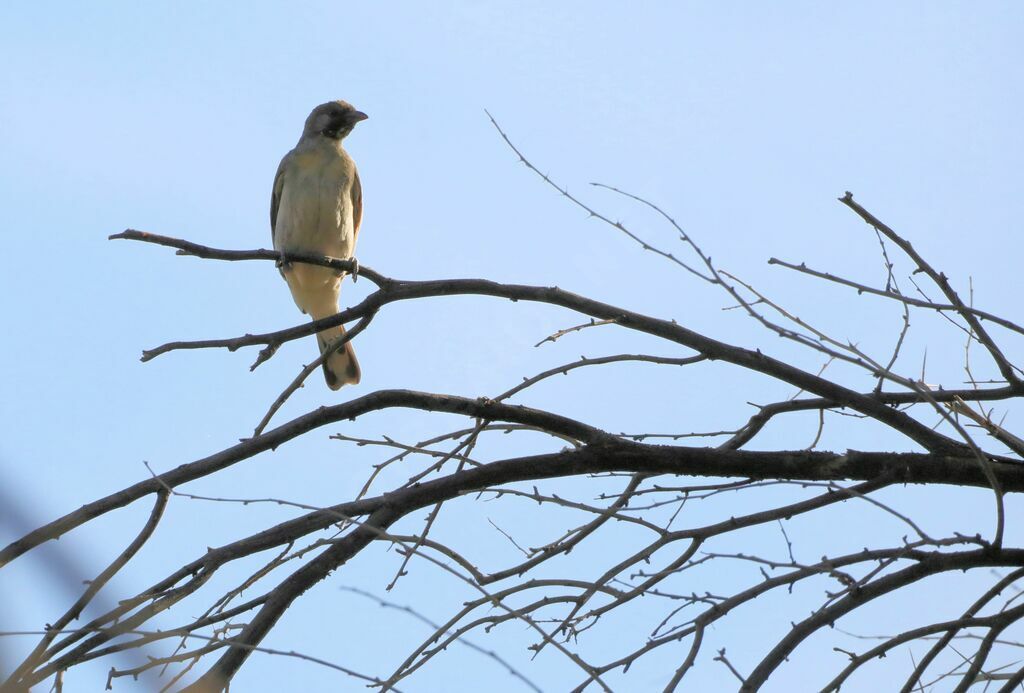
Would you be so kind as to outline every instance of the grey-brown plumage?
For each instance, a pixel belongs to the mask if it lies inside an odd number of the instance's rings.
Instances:
[[[342,100],[318,105],[308,116],[299,142],[281,161],[274,182],[271,203],[271,222],[273,245],[278,251],[312,253],[347,259],[353,256],[362,218],[362,189],[355,163],[340,143],[366,115]],[[300,263],[289,263],[281,269],[297,306],[315,320],[337,314],[341,280],[345,274],[328,268]],[[351,343],[347,343],[324,359],[323,370],[327,384],[333,389],[360,382],[361,372]],[[343,325],[318,332],[316,337],[322,354],[346,334]]]

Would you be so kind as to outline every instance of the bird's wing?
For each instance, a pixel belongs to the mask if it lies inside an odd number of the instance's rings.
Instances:
[[[272,192],[270,211],[271,231],[272,241],[273,243],[276,230],[276,225],[277,217],[284,185],[285,174],[285,170],[291,158],[291,151],[281,160],[275,176]]]
[[[358,234],[361,223],[363,210],[362,191],[360,179],[357,170],[353,168],[353,181],[351,191],[351,197],[353,208],[354,239],[358,239]]]

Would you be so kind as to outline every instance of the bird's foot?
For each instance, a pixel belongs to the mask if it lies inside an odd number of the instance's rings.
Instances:
[[[350,273],[354,284],[358,279],[359,273],[359,263],[356,257],[352,256],[350,259],[352,266]]]
[[[281,251],[278,258],[275,262],[275,266],[280,270],[284,271],[283,270],[291,265],[291,262],[289,261],[285,252]]]

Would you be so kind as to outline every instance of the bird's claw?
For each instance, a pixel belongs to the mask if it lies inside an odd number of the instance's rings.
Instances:
[[[350,259],[352,266],[350,272],[352,278],[353,284],[358,280],[359,272],[359,263],[356,257],[352,256]]]
[[[283,269],[291,264],[286,255],[282,250],[279,254],[279,258],[275,261],[275,265],[279,270],[283,270]]]

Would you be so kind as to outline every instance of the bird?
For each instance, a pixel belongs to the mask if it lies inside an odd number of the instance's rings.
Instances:
[[[337,314],[341,281],[345,273],[331,268],[304,263],[287,261],[287,253],[309,253],[344,259],[353,258],[363,213],[362,187],[355,163],[341,143],[367,115],[341,99],[317,105],[307,117],[298,144],[281,159],[273,184],[270,213],[273,248],[283,255],[279,267],[297,307],[315,321]],[[324,358],[322,367],[327,386],[336,391],[346,384],[359,384],[361,372],[352,344],[348,342]],[[340,325],[318,332],[317,339],[320,352],[325,353],[346,334],[344,326]]]

